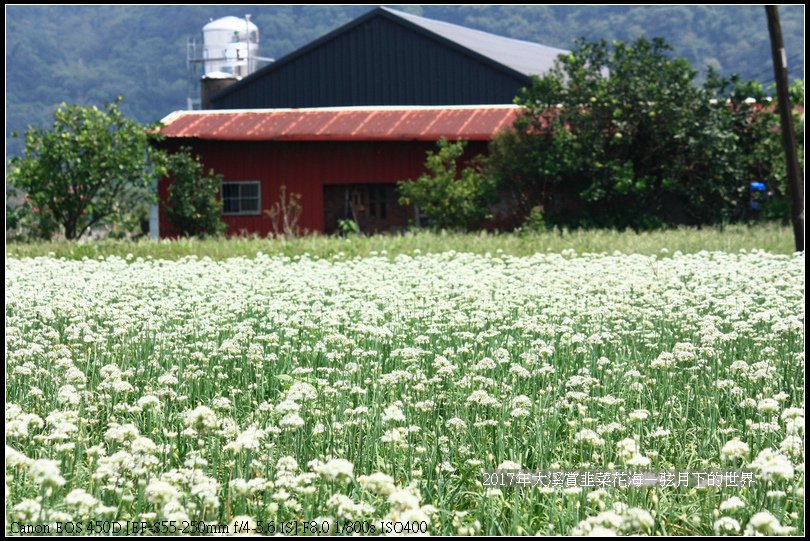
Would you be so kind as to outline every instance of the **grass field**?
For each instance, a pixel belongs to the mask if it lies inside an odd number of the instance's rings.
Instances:
[[[639,233],[602,230],[592,231],[550,232],[535,234],[447,234],[417,233],[340,238],[325,236],[312,236],[288,240],[273,240],[258,238],[231,238],[227,240],[119,241],[31,243],[11,243],[6,246],[7,256],[20,257],[52,256],[73,259],[105,257],[110,255],[175,259],[192,255],[220,260],[231,257],[253,257],[258,252],[291,256],[307,254],[320,257],[330,257],[340,254],[350,257],[358,256],[412,254],[417,250],[422,253],[438,253],[451,251],[480,254],[500,252],[509,255],[522,256],[573,249],[579,253],[611,253],[638,254],[695,253],[704,250],[734,252],[757,249],[786,254],[793,252],[792,230],[787,226],[767,224],[750,227],[737,225],[724,228],[687,228]]]
[[[84,533],[104,533],[116,521],[146,521],[151,532],[246,533],[245,527],[264,533],[330,533],[535,534],[802,534],[804,505],[804,255],[791,255],[788,230],[731,228],[723,232],[675,232],[635,236],[606,233],[528,237],[417,236],[344,240],[306,239],[286,243],[261,241],[9,246],[6,252],[17,256],[53,253],[69,259],[6,257],[6,532],[27,525],[81,522]],[[755,483],[742,488],[491,487],[483,473],[498,470],[607,471],[752,471]],[[240,252],[251,257],[221,259]]]

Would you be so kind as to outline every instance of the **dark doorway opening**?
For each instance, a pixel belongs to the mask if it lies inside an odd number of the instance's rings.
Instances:
[[[334,233],[339,231],[339,224],[341,220],[352,220],[357,223],[361,232],[366,233],[393,232],[407,229],[409,219],[413,218],[413,211],[399,204],[396,192],[396,184],[390,184],[356,184],[328,185],[324,186],[324,229],[326,233]]]

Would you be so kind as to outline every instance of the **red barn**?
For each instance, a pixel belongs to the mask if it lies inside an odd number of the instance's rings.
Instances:
[[[512,125],[519,108],[513,105],[479,105],[475,106],[371,106],[300,109],[212,110],[174,112],[163,120],[164,146],[171,151],[187,145],[200,155],[206,170],[211,168],[224,176],[220,195],[223,202],[222,220],[228,224],[228,234],[243,233],[265,235],[274,231],[268,211],[280,198],[280,189],[285,186],[288,194],[299,194],[302,210],[299,226],[307,231],[336,232],[339,219],[354,219],[364,232],[394,231],[405,228],[410,220],[417,219],[414,209],[399,206],[395,189],[396,182],[417,177],[424,172],[426,154],[440,138],[469,140],[467,158],[486,152],[488,142],[497,131]],[[169,178],[159,184],[161,237],[169,237],[176,234],[167,218],[165,207]]]

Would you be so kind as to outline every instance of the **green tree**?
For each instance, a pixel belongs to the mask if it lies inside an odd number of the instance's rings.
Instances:
[[[781,132],[780,117],[776,101],[770,97],[777,95],[774,87],[764,88],[762,84],[754,81],[744,81],[735,76],[728,79],[718,79],[716,83],[720,94],[730,96],[729,111],[732,121],[732,128],[739,141],[739,158],[743,163],[746,181],[761,181],[767,185],[768,195],[761,208],[760,217],[767,219],[777,219],[789,222],[791,205]],[[804,86],[802,79],[797,79],[790,86],[790,97],[793,107],[794,123],[797,133],[798,154],[800,159],[800,166],[803,170]]]
[[[415,205],[428,215],[431,225],[438,229],[471,230],[481,226],[488,215],[488,206],[496,197],[495,185],[473,166],[465,167],[459,174],[457,162],[463,155],[466,145],[465,141],[449,142],[443,137],[437,144],[438,152],[428,151],[425,166],[429,172],[420,176],[418,179],[399,182],[400,203],[404,205]]]
[[[169,154],[166,158],[166,170],[172,180],[168,188],[167,213],[170,222],[177,232],[184,236],[215,236],[224,233],[227,225],[219,219],[222,212],[222,203],[218,196],[223,177],[212,169],[206,174],[198,156],[193,155],[190,148],[182,147],[179,152]]]
[[[734,132],[725,100],[716,99],[717,83],[713,80],[700,87],[695,82],[697,73],[685,59],[671,57],[671,49],[662,39],[640,39],[631,44],[580,41],[572,53],[561,58],[547,75],[538,79],[516,99],[525,109],[512,130],[493,141],[489,172],[500,184],[514,190],[522,211],[540,206],[548,222],[557,225],[610,227],[643,229],[677,223],[698,224],[727,221],[742,217],[748,192],[737,151],[738,134]]]
[[[148,140],[158,137],[155,131],[125,117],[118,108],[120,96],[102,109],[64,104],[54,113],[54,122],[49,130],[30,127],[26,133],[24,154],[9,160],[8,183],[24,192],[29,203],[61,226],[67,239],[78,239],[94,226],[124,214],[138,203],[153,196],[151,189],[151,166],[147,158]]]

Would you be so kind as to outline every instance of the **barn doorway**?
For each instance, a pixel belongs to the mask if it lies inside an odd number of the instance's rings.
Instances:
[[[352,220],[358,225],[361,232],[367,234],[405,230],[413,213],[398,203],[395,184],[358,184],[324,185],[324,232],[329,233],[335,233],[340,231],[339,224],[341,220]]]

